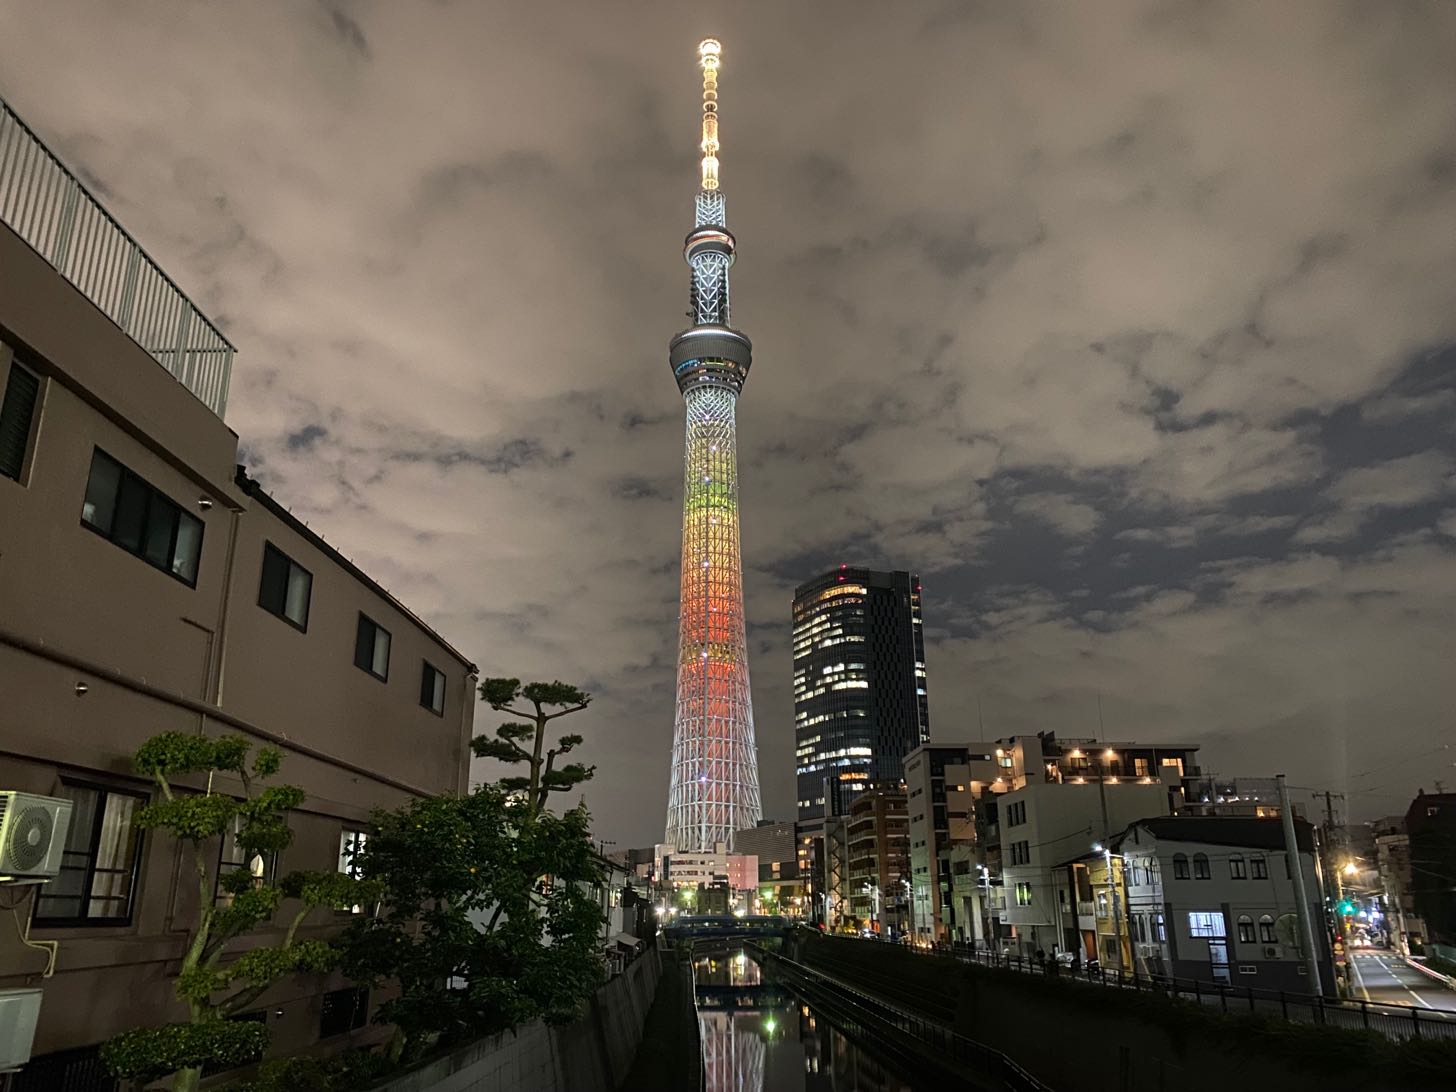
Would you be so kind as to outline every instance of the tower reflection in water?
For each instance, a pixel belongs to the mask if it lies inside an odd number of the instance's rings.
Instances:
[[[910,1084],[890,1073],[822,1019],[809,1006],[762,974],[761,967],[742,951],[706,955],[694,961],[703,1056],[707,1092],[911,1092]]]

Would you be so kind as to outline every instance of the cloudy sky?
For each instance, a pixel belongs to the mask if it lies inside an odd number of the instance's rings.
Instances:
[[[932,734],[948,739],[1016,733],[1096,734],[1099,694],[1108,737],[1202,742],[1206,767],[1347,793],[1357,818],[1402,810],[1417,785],[1455,784],[1456,610],[1456,6],[1448,2],[750,3],[82,3],[0,0],[0,90],[240,347],[228,417],[254,475],[491,673],[581,681],[597,698],[579,722],[600,773],[586,793],[601,835],[628,846],[659,839],[665,811],[676,629],[682,411],[664,347],[685,321],[687,271],[679,255],[696,185],[697,39],[722,37],[723,185],[741,256],[734,272],[735,319],[755,340],[757,360],[739,410],[747,606],[766,813],[789,817],[794,793],[788,614],[793,585],[841,561],[918,570],[925,581]]]

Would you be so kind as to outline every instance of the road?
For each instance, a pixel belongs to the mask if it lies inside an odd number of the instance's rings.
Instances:
[[[1355,949],[1351,954],[1353,997],[1379,1003],[1422,1006],[1441,1018],[1456,1021],[1456,992],[1444,987],[1437,981],[1408,966],[1397,954],[1391,952]]]

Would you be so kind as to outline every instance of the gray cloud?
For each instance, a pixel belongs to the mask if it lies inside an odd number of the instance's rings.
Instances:
[[[932,721],[941,739],[969,734],[977,706],[991,731],[1093,731],[1097,696],[1120,735],[1209,740],[1213,768],[1290,774],[1338,790],[1375,756],[1448,730],[1454,537],[1449,485],[1456,346],[1456,72],[1448,61],[1456,8],[1436,2],[1400,6],[1116,1],[1097,5],[943,4],[917,23],[868,1],[841,5],[833,21],[807,6],[751,3],[723,9],[723,180],[741,257],[734,271],[735,314],[758,350],[740,410],[744,550],[757,717],[768,811],[787,815],[793,796],[787,614],[794,583],[842,560],[919,569],[928,592]],[[105,194],[109,207],[240,345],[229,419],[266,484],[491,672],[587,680],[598,694],[584,728],[601,771],[586,796],[608,838],[646,844],[661,833],[676,633],[681,406],[664,358],[688,302],[680,242],[691,222],[697,101],[691,48],[704,30],[694,10],[419,4],[208,7],[174,1],[123,11],[95,3],[81,20],[40,5],[12,5],[0,50],[7,99]],[[1417,759],[1392,771],[1392,792],[1408,792],[1426,771]],[[1396,806],[1362,783],[1364,813]]]

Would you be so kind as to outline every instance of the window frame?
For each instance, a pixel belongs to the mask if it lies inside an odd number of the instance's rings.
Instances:
[[[389,662],[392,652],[392,633],[366,614],[360,610],[358,617],[358,624],[356,628],[356,644],[354,656],[354,665],[378,681],[387,683],[389,676]],[[373,668],[373,663],[378,657],[378,640],[381,632],[388,642],[385,654],[384,673],[379,675]],[[369,662],[365,663],[361,662],[361,638],[366,625],[370,627],[371,636]]]
[[[336,872],[358,879],[359,873],[354,858],[364,847],[372,837],[372,832],[364,828],[346,826],[340,830],[338,860],[336,866]],[[336,907],[338,913],[352,915],[362,915],[365,909],[362,903]],[[350,859],[345,859],[346,849],[350,854]]]
[[[4,373],[4,382],[0,384],[0,414],[9,395],[13,376],[17,371],[34,380],[36,384],[22,441],[19,464],[13,476],[0,468],[0,477],[8,478],[22,487],[27,487],[46,388],[45,377],[35,370],[22,364],[8,347],[0,343],[0,367]]]
[[[1214,940],[1227,940],[1227,924],[1221,911],[1188,911],[1187,918],[1190,937]]]
[[[420,706],[437,716],[443,718],[447,699],[446,686],[446,674],[427,660],[422,660],[423,667],[422,672],[420,696]],[[438,680],[440,697],[439,708],[434,707],[433,700],[434,684]],[[426,702],[426,687],[429,683],[431,691],[430,702]]]
[[[43,888],[38,890],[32,906],[31,924],[38,929],[69,928],[121,927],[133,925],[140,884],[141,867],[145,848],[145,833],[135,822],[135,813],[152,801],[146,792],[86,780],[63,778],[61,782],[63,789],[81,790],[99,794],[88,842],[85,874],[80,893],[74,897],[79,903],[78,914],[70,916],[47,915],[41,912],[42,899],[49,898],[70,900],[74,896],[46,895]],[[133,847],[125,914],[102,917],[86,916],[85,909],[95,897],[110,902],[116,901],[116,896],[94,896],[92,892],[98,870],[97,866],[107,798],[112,795],[132,797],[137,803],[130,825]],[[72,821],[77,816],[73,800]],[[66,854],[74,851],[63,850],[63,863]],[[124,870],[105,870],[119,873]]]
[[[1228,859],[1231,880],[1244,880],[1248,878],[1248,871],[1246,861],[1243,855],[1235,853],[1231,855]]]
[[[1256,943],[1255,921],[1250,914],[1239,914],[1236,924],[1238,942],[1242,944],[1252,944]]]
[[[1275,930],[1275,920],[1272,915],[1266,914],[1261,915],[1258,922],[1260,943],[1272,945],[1279,944]]]
[[[238,861],[224,858],[231,838],[239,853],[244,852],[241,847],[236,847],[236,832],[241,827],[242,815],[235,815],[231,826],[219,836],[219,848],[214,880],[214,895],[213,904],[215,908],[225,908],[231,905],[235,896],[223,888],[222,881],[225,874],[241,870],[251,871],[252,857],[260,857],[263,862],[263,871],[261,876],[255,874],[253,888],[257,889],[275,881],[278,875],[279,851],[255,852],[251,857]]]
[[[1190,865],[1188,855],[1181,853],[1173,854],[1172,862],[1173,866],[1173,878],[1177,880],[1186,880],[1191,878]]]
[[[206,527],[206,523],[109,453],[98,446],[93,448],[93,455],[86,479],[80,524],[83,528],[158,571],[195,590],[199,580]],[[106,528],[87,519],[85,509],[98,459],[104,460],[116,468],[118,473],[110,520]],[[138,547],[134,549],[116,538],[117,504],[124,487],[129,485],[144,492]],[[169,562],[165,565],[156,564],[147,554],[147,541],[154,508],[159,506],[170,508],[174,517],[167,548]],[[194,572],[191,578],[176,570],[177,550],[184,520],[190,521],[197,527]]]
[[[370,1003],[370,989],[366,986],[349,986],[325,992],[321,997],[318,1033],[318,1040],[322,1041],[346,1035],[367,1026]],[[330,1010],[332,1004],[342,1000],[345,994],[353,994],[353,1001],[350,1007],[350,1014],[342,1029],[325,1031],[325,1022],[332,1014]]]
[[[1254,879],[1268,879],[1267,858],[1262,855],[1254,855],[1249,858],[1250,870],[1250,876]]]
[[[265,540],[260,571],[258,605],[272,615],[284,621],[301,632],[307,633],[311,609],[313,573],[270,540]],[[283,599],[281,609],[277,610],[264,600],[267,573],[270,554],[280,559],[285,567],[282,585]],[[296,620],[287,614],[289,589],[295,569],[308,579],[308,590],[305,598],[302,622]]]
[[[1208,855],[1201,853],[1197,853],[1192,856],[1193,876],[1194,880],[1211,880],[1211,870]]]

